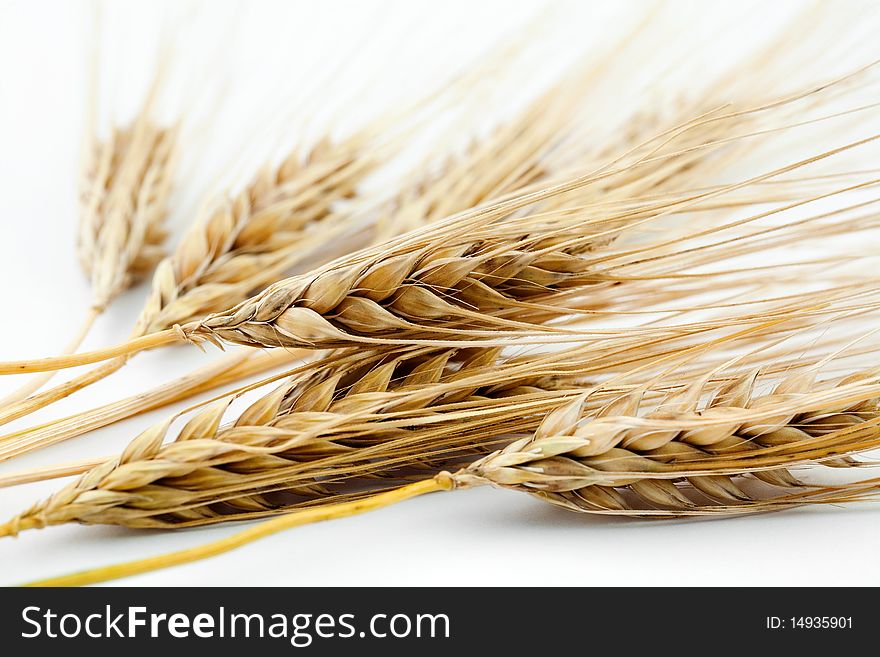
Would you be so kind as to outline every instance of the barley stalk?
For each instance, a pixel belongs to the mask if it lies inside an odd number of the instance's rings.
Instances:
[[[327,508],[307,509],[262,523],[251,529],[239,533],[228,539],[171,554],[140,561],[106,567],[32,583],[27,586],[80,586],[138,574],[185,563],[196,561],[234,549],[258,539],[289,528],[318,521],[345,517],[380,508],[416,496],[442,489],[437,479],[427,479],[403,488]]]
[[[268,329],[260,328],[263,324],[253,307],[257,301],[266,305],[259,309],[271,315],[279,313],[276,318],[286,310],[285,303],[297,303],[298,297],[294,290],[311,287],[311,283],[319,279],[322,286],[330,287],[333,295],[342,297],[344,302],[347,295],[356,296],[364,295],[369,301],[369,294],[385,295],[389,292],[382,280],[378,280],[374,285],[363,290],[354,288],[357,279],[375,273],[377,279],[393,275],[395,280],[408,274],[399,270],[411,268],[409,261],[419,259],[413,255],[403,258],[380,257],[369,250],[348,258],[343,258],[319,269],[317,272],[287,280],[270,287],[262,294],[240,305],[238,309],[222,315],[214,315],[201,322],[166,330],[153,334],[136,338],[129,342],[112,347],[67,358],[49,359],[34,361],[18,361],[6,363],[0,366],[0,373],[58,369],[130,354],[146,348],[167,344],[185,339],[200,341],[214,339],[216,331],[210,326],[241,322],[245,329],[251,316],[256,327],[253,332],[265,334]],[[483,275],[492,279],[502,279],[500,287],[506,291],[514,293],[504,299],[504,295],[490,293],[487,297],[503,310],[515,310],[520,311],[524,308],[534,311],[544,321],[555,314],[565,314],[577,312],[577,308],[565,307],[555,310],[551,304],[535,304],[518,303],[515,295],[521,293],[525,296],[536,287],[543,291],[539,286],[531,287],[528,278],[519,286],[505,289],[504,284],[507,280],[502,269],[495,269],[488,273],[478,267],[476,272],[471,272],[478,278]],[[760,182],[809,164],[878,139],[880,136],[872,136],[831,150],[748,180],[719,188],[712,191],[694,195],[699,199],[716,196],[728,191],[735,190]],[[324,348],[332,344],[335,339],[347,344],[346,335],[341,331],[332,327],[326,328],[329,319],[323,317],[308,307],[291,306],[295,311],[302,311],[301,318],[311,317],[314,321],[310,327],[307,323],[298,330],[311,330],[310,339],[302,339],[303,346],[310,348]],[[757,214],[744,220],[738,220],[727,225],[693,233],[692,237],[702,237],[726,228],[738,226],[771,215],[780,211],[797,207],[824,197],[878,184],[873,180],[844,188],[831,193],[790,204],[784,207]],[[513,270],[521,266],[523,259],[534,261],[541,258],[542,264],[559,244],[552,240],[549,245],[543,244],[545,248],[533,255],[514,252],[505,260],[513,260]],[[412,243],[422,244],[429,255],[440,259],[445,253],[433,246],[431,242],[426,244],[420,240],[422,234],[418,231],[407,238],[392,243],[393,247],[412,246]],[[516,200],[516,204],[524,204],[545,196],[551,196],[556,192],[578,186],[583,181],[579,179],[536,194],[530,194]],[[496,319],[491,313],[477,314],[494,328],[501,327],[505,329],[518,324],[505,319],[502,311]],[[437,273],[437,278],[462,274],[454,272],[448,272],[441,261],[418,271],[419,275],[425,277],[432,273]],[[478,251],[472,258],[457,258],[456,264],[465,264],[459,269],[466,269],[487,259],[487,253]],[[444,226],[461,229],[466,225],[472,225],[470,212],[456,217],[448,222],[443,222]],[[279,332],[264,346],[273,346],[278,345],[293,346],[298,338],[288,336],[283,338],[283,333]],[[579,248],[587,248],[594,236],[590,234],[577,236],[565,240],[564,245],[572,244]],[[637,255],[642,258],[652,248],[665,248],[674,243],[665,241],[656,245],[621,254],[626,256]],[[568,261],[572,266],[580,264],[580,260],[566,253],[559,259],[563,264],[554,261],[549,267],[561,267]],[[550,294],[558,294],[562,299],[566,298],[565,289],[566,272],[557,272],[560,276],[557,283],[559,289]],[[468,346],[475,342],[452,339],[432,341],[445,345],[455,344],[459,346]],[[506,225],[521,237],[520,229],[532,218],[527,218],[524,222],[508,221]],[[672,206],[684,205],[691,211],[697,206],[693,196],[684,201],[672,202]],[[409,340],[382,340],[382,344],[418,344],[421,340],[414,338]],[[493,212],[509,210],[509,202],[502,202],[496,205],[490,206]],[[531,245],[541,244],[541,240],[547,238],[541,233],[523,243]],[[595,284],[597,275],[584,274],[585,281],[581,281],[589,287]],[[319,306],[327,303],[326,299],[318,301],[306,298],[301,301],[310,306]],[[340,279],[355,279],[355,283],[349,283],[348,288],[336,286]],[[609,221],[617,223],[621,218],[615,214],[612,218],[602,218],[599,223]],[[668,213],[669,204],[665,204],[660,208],[654,208],[655,212],[661,209],[660,216]],[[442,326],[428,327],[441,335],[448,329]],[[468,316],[466,308],[455,311],[473,320],[474,316]],[[679,254],[671,253],[659,257],[663,259],[670,258],[675,259]],[[493,344],[488,340],[481,340],[476,346],[484,346]],[[259,345],[255,340],[240,339],[246,344]],[[601,282],[608,283],[614,281],[606,276],[600,277]],[[487,209],[479,209],[474,214],[481,216],[486,213]],[[359,340],[371,343],[371,338],[362,335]],[[575,274],[573,287],[577,287],[578,278]],[[450,304],[443,306],[441,301],[440,306],[445,312]],[[764,230],[754,233],[758,236],[769,231]],[[336,320],[338,315],[332,314],[329,320]],[[611,230],[612,233],[620,230],[619,225]],[[265,322],[266,326],[272,327],[274,322]],[[449,234],[444,232],[439,238],[445,238]],[[449,247],[456,250],[461,250],[461,246]],[[357,337],[348,336],[351,340],[358,341]],[[474,301],[488,298],[483,295]],[[234,331],[230,330],[230,339],[234,336]],[[320,331],[323,327],[325,333],[322,337]],[[381,266],[371,267],[370,262]],[[375,329],[373,325],[365,330]],[[532,325],[537,330],[541,329],[536,325]],[[361,270],[366,270],[366,274],[361,274]],[[471,241],[464,245],[473,245]],[[311,290],[313,295],[317,290]],[[401,326],[398,322],[394,326]],[[394,327],[382,327],[389,329]],[[520,327],[524,324],[519,322]]]
[[[34,375],[25,383],[0,399],[0,409],[7,408],[24,400],[36,392],[52,379],[57,372],[50,371]],[[91,329],[100,312],[97,308],[91,307],[87,313],[84,319],[69,342],[58,355],[65,355],[74,354],[79,348]]]
[[[58,442],[79,436],[128,418],[150,411],[241,379],[265,372],[282,365],[288,365],[313,353],[282,350],[272,350],[266,353],[247,350],[240,350],[193,372],[149,390],[80,413],[5,435],[0,438],[0,462]],[[23,480],[36,481],[41,479],[40,473],[26,474]],[[4,477],[0,477],[0,486],[15,485]],[[106,459],[101,459],[90,464],[96,465]],[[69,476],[60,473],[53,476]]]

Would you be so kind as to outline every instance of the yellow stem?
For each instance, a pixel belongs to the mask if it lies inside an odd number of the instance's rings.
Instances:
[[[82,374],[62,383],[12,404],[4,407],[0,407],[0,426],[30,414],[47,406],[105,378],[123,367],[128,361],[128,357],[120,357],[115,359],[104,362]]]
[[[0,462],[82,434],[129,417],[167,405],[290,362],[312,353],[305,350],[274,349],[264,353],[250,348],[243,348],[211,364],[151,390],[60,419],[0,436]],[[104,364],[92,373],[73,379],[74,383],[57,387],[11,407],[0,410],[0,425],[44,407],[113,372],[124,364],[125,359],[121,358]],[[0,487],[4,486],[5,477],[0,476]],[[108,368],[107,373],[99,372],[99,368]]]
[[[110,457],[89,459],[68,463],[26,470],[0,476],[0,488],[15,486],[82,474],[93,468],[107,461]]]
[[[416,496],[451,488],[451,482],[437,478],[433,478],[359,500],[297,511],[264,522],[234,535],[200,546],[140,560],[78,572],[73,574],[32,582],[26,585],[43,587],[80,586],[121,578],[200,560],[227,552],[262,538],[297,526],[355,515],[394,504]]]
[[[95,363],[117,357],[129,355],[140,351],[173,343],[182,339],[176,329],[167,329],[162,331],[139,337],[114,346],[78,354],[30,360],[0,362],[0,375],[18,374],[58,370]]]
[[[10,394],[0,399],[0,408],[19,401],[28,397],[45,385],[55,375],[56,371],[50,371],[36,376]],[[99,315],[104,310],[94,305],[89,311],[74,336],[59,356],[69,355],[77,351]]]

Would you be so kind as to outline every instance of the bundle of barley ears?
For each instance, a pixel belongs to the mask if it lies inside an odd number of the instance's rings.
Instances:
[[[54,584],[89,583],[203,558],[299,524],[359,513],[424,493],[485,485],[525,492],[577,512],[638,517],[719,516],[876,499],[879,479],[862,475],[869,451],[880,447],[880,367],[865,368],[880,352],[874,327],[880,307],[873,251],[861,247],[878,237],[877,172],[854,163],[880,139],[852,118],[874,118],[877,104],[854,105],[849,98],[875,84],[872,64],[807,84],[784,85],[785,67],[754,68],[792,44],[790,37],[772,44],[700,93],[638,112],[635,125],[595,137],[587,127],[598,106],[590,94],[617,75],[612,64],[585,57],[516,115],[450,153],[427,157],[376,203],[357,204],[363,182],[406,140],[384,120],[345,139],[323,139],[266,169],[230,201],[213,205],[155,271],[151,293],[129,341],[97,351],[57,358],[0,363],[0,373],[51,371],[91,363],[103,363],[80,378],[0,411],[0,421],[20,417],[117,370],[141,349],[186,342],[245,347],[230,359],[156,391],[2,437],[0,461],[281,364],[289,369],[222,394],[161,421],[135,438],[118,456],[24,471],[0,479],[0,487],[76,474],[78,478],[0,527],[0,536],[70,522],[161,529],[279,516],[209,546],[43,582]],[[336,257],[328,256],[338,238],[367,226],[368,244]],[[230,402],[253,394],[250,406],[232,416]],[[620,54],[641,37],[641,27],[611,51]]]
[[[132,333],[135,339],[150,343],[153,336],[170,326],[200,318],[206,313],[224,308],[276,278],[328,238],[327,232],[337,234],[342,223],[334,206],[337,200],[351,197],[357,184],[375,163],[369,132],[353,136],[338,143],[320,142],[305,152],[293,151],[279,166],[263,171],[231,200],[222,202],[198,220],[172,253],[157,265],[149,297]],[[0,422],[8,422],[45,406],[101,379],[124,366],[128,359],[124,354],[106,364],[52,389],[3,408],[0,412]]]
[[[608,156],[629,150],[655,155],[663,140],[649,138],[649,127],[664,127],[676,135],[676,156],[654,159],[637,169],[622,168],[611,182],[576,190],[531,205],[532,211],[550,212],[601,199],[603,211],[611,202],[631,201],[645,193],[684,189],[690,181],[704,180],[729,162],[742,146],[738,142],[724,143],[725,154],[687,149],[728,133],[733,128],[760,124],[758,111],[729,113],[684,129],[693,107],[678,108],[662,120],[658,117],[621,139],[614,136],[610,144],[577,136],[577,118],[589,110],[590,91],[598,78],[609,73],[603,66],[604,58],[587,57],[519,115],[462,154],[444,160],[440,172],[418,168],[396,196],[373,214],[378,226],[375,241],[433,221],[529,185],[538,189],[565,165],[591,169],[607,164]],[[299,261],[330,243],[360,218],[356,212],[339,212],[323,217],[334,201],[351,194],[353,185],[378,162],[377,127],[334,147],[322,142],[306,157],[294,152],[279,166],[265,171],[240,194],[194,227],[172,256],[162,262],[154,278],[153,291],[133,334],[138,338],[228,306],[275,279]],[[81,413],[53,426],[46,425],[4,436],[4,454],[16,454],[73,436],[147,409],[146,402],[135,407],[122,401],[113,409],[96,409],[87,423]],[[121,358],[42,395],[2,410],[1,421],[16,419],[91,384],[122,366],[126,359]],[[207,367],[200,376],[186,378],[173,388],[181,395],[218,371]],[[248,359],[250,371],[262,371],[284,359],[278,354],[272,357]],[[227,372],[238,368],[243,356],[235,355],[226,362]],[[608,244],[616,236],[609,232],[594,240],[598,243]],[[714,101],[710,93],[698,103],[704,108]]]
[[[173,252],[158,264],[149,298],[132,333],[133,339],[153,345],[151,335],[182,323],[199,320],[207,313],[223,310],[274,281],[301,262],[326,260],[325,252],[333,253],[336,242],[365,225],[383,223],[382,233],[403,231],[414,210],[406,204],[418,194],[443,195],[445,202],[466,210],[475,200],[468,189],[449,190],[446,186],[451,177],[428,173],[430,162],[414,169],[400,192],[390,201],[376,208],[351,204],[360,183],[397,149],[402,141],[437,111],[426,99],[407,107],[391,112],[345,138],[322,137],[310,146],[293,148],[279,164],[267,165],[234,198],[214,200]],[[298,354],[238,354],[186,376],[148,396],[139,395],[55,422],[2,436],[4,457],[48,445],[214,387],[294,361]],[[128,362],[124,356],[49,391],[0,409],[0,423],[12,421],[46,406],[108,376]],[[483,78],[480,68],[439,94],[441,107]],[[480,168],[496,172],[497,163],[469,154],[458,159],[472,172]],[[530,166],[536,154],[531,149],[509,157],[503,171]],[[564,132],[560,120],[542,128],[543,132]],[[533,119],[537,108],[525,114]]]

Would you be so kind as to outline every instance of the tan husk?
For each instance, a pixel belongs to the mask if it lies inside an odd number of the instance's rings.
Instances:
[[[213,210],[190,230],[170,257],[160,263],[153,280],[152,292],[135,329],[137,335],[159,331],[226,307],[278,277],[298,260],[308,255],[316,233],[320,240],[326,239],[325,233],[337,219],[333,211],[338,202],[352,197],[358,184],[377,164],[369,134],[357,134],[342,141],[322,140],[305,153],[295,150],[276,168],[264,170],[230,201]]]

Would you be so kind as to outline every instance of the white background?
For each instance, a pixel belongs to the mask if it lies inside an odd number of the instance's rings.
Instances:
[[[880,516],[875,508],[811,509],[757,517],[679,522],[642,522],[583,516],[552,508],[520,493],[484,489],[428,496],[364,516],[292,530],[218,558],[125,580],[136,585],[423,585],[880,584]],[[183,32],[177,80],[196,100],[167,101],[161,110],[171,117],[183,106],[192,108],[186,124],[189,138],[169,223],[176,240],[206,191],[242,183],[253,162],[279,152],[304,123],[281,121],[277,133],[267,129],[296,106],[309,117],[308,130],[316,130],[334,107],[341,122],[429,87],[531,16],[542,3],[472,2],[345,3],[204,2],[181,14],[155,2],[116,2],[105,23],[99,111],[103,127],[129,116],[149,75],[155,33],[170,26]],[[0,1],[0,360],[50,355],[60,349],[89,304],[89,291],[74,254],[76,172],[83,122],[91,11],[88,2]],[[10,584],[196,545],[242,529],[240,525],[172,532],[136,531],[110,527],[61,526],[0,539],[0,584]],[[74,412],[159,384],[216,356],[177,347],[141,356],[121,373],[41,413],[3,428],[10,430]],[[0,473],[118,452],[134,435],[169,412],[160,410],[0,466]],[[543,55],[552,63],[584,48],[593,36],[632,18],[644,4],[588,3],[562,7],[571,14],[565,38],[548,41]],[[746,15],[762,19],[779,3],[765,3],[756,10],[719,2],[667,3],[681,39]],[[120,341],[127,333],[147,292],[143,284],[124,295],[99,322],[85,346],[95,347]],[[0,513],[4,520],[62,485],[57,481],[0,490]],[[304,81],[342,56],[345,66],[312,110],[303,100]],[[736,30],[727,48],[748,50],[752,30]],[[522,71],[526,87],[546,69]],[[20,383],[11,378],[0,380],[0,394]],[[502,115],[510,109],[500,102],[486,110]],[[355,45],[370,34],[369,48]]]

